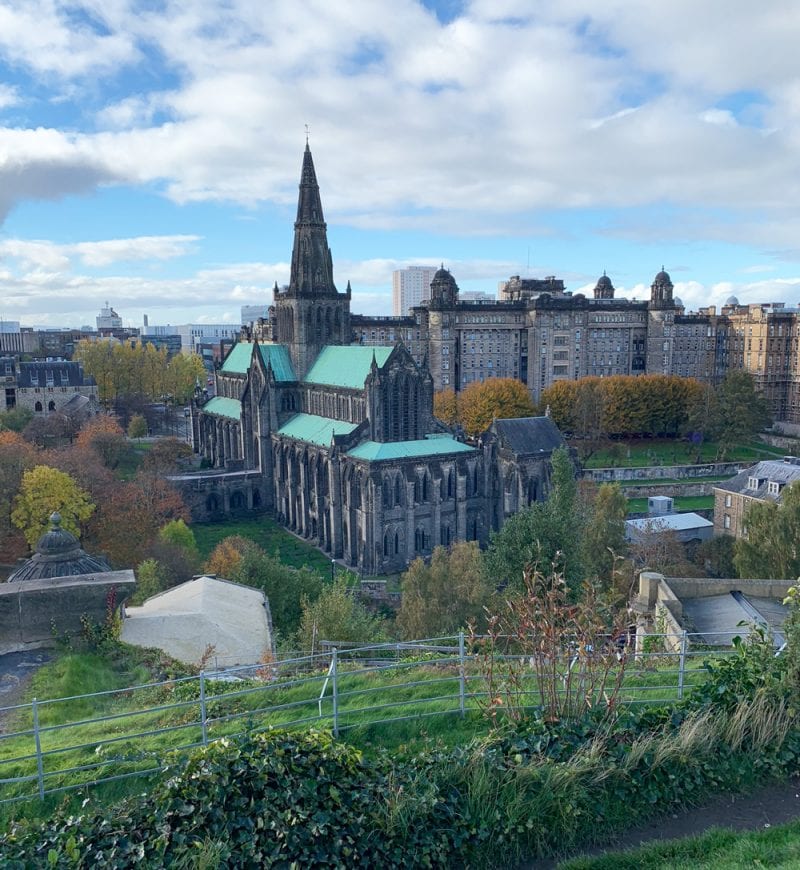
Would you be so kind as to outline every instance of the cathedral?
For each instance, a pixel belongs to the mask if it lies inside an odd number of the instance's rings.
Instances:
[[[564,442],[549,416],[497,421],[474,443],[466,443],[433,416],[433,381],[427,358],[416,361],[403,341],[368,346],[352,344],[351,287],[340,293],[334,284],[332,259],[312,155],[307,143],[302,166],[289,284],[281,289],[275,286],[269,341],[248,333],[229,351],[216,375],[216,396],[192,409],[193,445],[208,468],[176,478],[196,519],[213,519],[251,511],[268,513],[287,528],[363,575],[401,572],[417,556],[429,556],[435,546],[467,539],[486,544],[491,532],[522,507],[548,496],[551,452]],[[453,278],[442,268],[433,280],[437,294],[453,294]]]

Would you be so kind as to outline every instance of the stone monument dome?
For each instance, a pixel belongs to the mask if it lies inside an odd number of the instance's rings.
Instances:
[[[112,568],[104,558],[89,555],[80,546],[78,539],[72,534],[61,527],[61,515],[55,511],[50,517],[50,527],[40,538],[36,545],[34,555],[29,559],[8,578],[8,582],[15,582],[48,578],[110,572]]]

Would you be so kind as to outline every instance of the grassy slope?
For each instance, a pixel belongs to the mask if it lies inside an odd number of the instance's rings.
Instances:
[[[714,495],[707,496],[693,496],[683,497],[679,496],[674,498],[674,509],[677,511],[687,511],[712,510],[714,506]],[[628,499],[628,512],[646,513],[648,509],[648,498],[635,498],[633,499]]]
[[[98,698],[40,704],[40,723],[43,728],[100,717],[119,716],[102,722],[90,722],[67,729],[45,730],[42,737],[45,765],[47,788],[66,786],[117,773],[149,769],[170,750],[201,741],[197,679],[161,687],[127,690]],[[387,670],[369,671],[342,666],[338,681],[340,727],[344,738],[367,751],[380,745],[398,752],[416,752],[432,740],[450,746],[467,742],[474,736],[486,733],[488,726],[476,700],[467,698],[467,716],[459,716],[457,665],[414,661]],[[296,685],[284,685],[285,678],[264,672],[272,680],[235,684],[212,681],[207,683],[209,739],[269,727],[332,727],[332,685],[328,683],[319,718],[319,699],[327,673],[324,667],[314,673],[300,674]],[[30,694],[39,698],[58,698],[143,684],[170,671],[171,663],[156,655],[122,646],[114,657],[85,653],[67,653],[37,672]],[[627,678],[629,699],[643,701],[675,700],[675,674],[631,666]],[[35,769],[30,735],[0,740],[0,777],[32,775]],[[92,799],[101,801],[143,788],[140,776],[91,790]],[[47,813],[56,799],[0,806],[0,817]],[[36,781],[0,787],[0,799],[35,791]],[[6,731],[31,728],[30,711],[24,711],[12,722],[3,723]],[[482,692],[483,682],[475,670],[469,669],[467,692]],[[89,772],[62,774],[57,772],[76,765],[98,765]],[[704,678],[704,672],[687,674],[687,685]],[[405,717],[403,721],[380,723],[381,719]],[[138,712],[157,705],[163,708],[154,712]],[[147,736],[134,736],[150,730],[160,732]],[[79,803],[81,792],[69,792]]]
[[[717,870],[722,867],[728,870],[743,870],[747,868],[800,868],[800,820],[788,824],[757,832],[737,833],[726,831],[712,831],[702,836],[653,844],[631,851],[610,853],[597,858],[580,858],[561,863],[558,870],[656,870]]]

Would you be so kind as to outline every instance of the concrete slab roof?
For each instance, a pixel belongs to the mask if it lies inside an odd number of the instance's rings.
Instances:
[[[774,634],[779,636],[789,609],[777,600],[742,595],[740,601],[732,592],[699,598],[682,599],[683,611],[688,630],[702,635],[704,640],[694,639],[713,645],[727,645],[736,634],[745,637],[749,635],[753,626],[759,624],[770,629]]]
[[[225,666],[259,663],[266,652],[272,652],[272,632],[267,600],[260,590],[212,577],[201,576],[148,599],[141,607],[127,607],[120,639],[135,646],[160,648],[175,658],[191,664],[199,664],[204,657]]]

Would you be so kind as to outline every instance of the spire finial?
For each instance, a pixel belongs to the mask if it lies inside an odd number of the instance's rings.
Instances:
[[[309,146],[309,142],[310,128],[308,124],[305,124],[306,146],[307,147]]]

